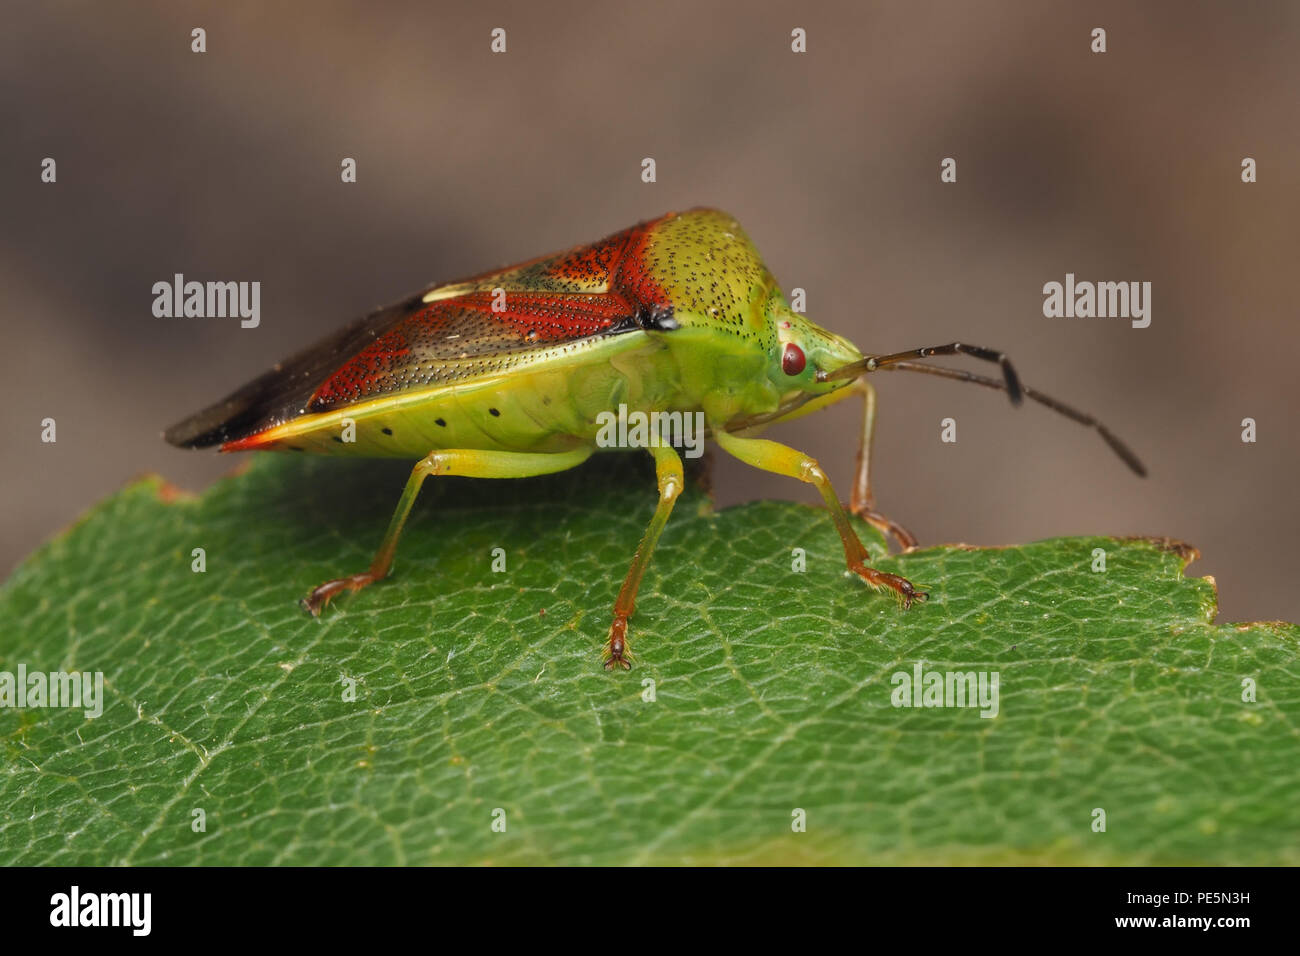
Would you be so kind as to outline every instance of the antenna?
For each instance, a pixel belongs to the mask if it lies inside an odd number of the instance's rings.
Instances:
[[[918,372],[963,381],[1006,392],[1013,404],[1018,405],[1027,397],[1078,423],[1096,429],[1106,443],[1136,475],[1145,477],[1148,471],[1130,448],[1094,416],[1078,410],[1056,399],[1023,385],[1005,353],[982,347],[956,343],[945,345],[919,348],[882,356],[870,356],[818,377],[823,381],[854,378],[875,370],[898,370]],[[960,354],[1000,364],[1003,374],[1003,381],[962,370],[920,364],[913,359]]]

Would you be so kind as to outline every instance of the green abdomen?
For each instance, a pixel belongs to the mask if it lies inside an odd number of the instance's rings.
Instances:
[[[669,351],[645,335],[628,335],[601,342],[577,356],[468,382],[443,385],[431,389],[375,399],[325,413],[302,417],[271,431],[262,447],[342,456],[420,458],[437,449],[461,449],[554,452],[595,444],[599,412],[617,412],[620,405],[647,412],[684,408],[677,369]]]

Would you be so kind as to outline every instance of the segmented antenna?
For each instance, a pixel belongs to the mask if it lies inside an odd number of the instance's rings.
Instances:
[[[935,375],[1005,391],[1014,405],[1019,405],[1027,397],[1078,423],[1096,429],[1107,444],[1133,472],[1142,477],[1147,476],[1146,468],[1131,449],[1098,419],[1034,389],[1024,386],[1006,354],[992,349],[960,343],[951,343],[947,345],[919,348],[881,356],[869,356],[819,377],[823,382],[856,377],[877,370],[903,370]],[[914,359],[960,354],[999,364],[1004,378],[999,380],[963,370],[921,364]]]

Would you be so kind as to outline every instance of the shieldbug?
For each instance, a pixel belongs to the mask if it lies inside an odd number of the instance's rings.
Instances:
[[[166,441],[183,448],[218,446],[225,452],[272,448],[324,454],[417,459],[376,556],[368,570],[325,582],[301,602],[315,616],[339,591],[356,591],[389,575],[400,533],[425,478],[438,475],[520,479],[574,468],[599,449],[600,419],[622,408],[625,412],[701,414],[715,443],[742,462],[812,484],[820,492],[841,539],[847,567],[870,586],[894,592],[905,609],[928,596],[899,575],[873,569],[847,514],[855,514],[909,550],[917,544],[912,534],[876,511],[870,484],[870,453],[876,403],[867,374],[881,369],[923,372],[1004,390],[1017,405],[1025,396],[1096,430],[1135,473],[1146,472],[1133,453],[1096,419],[1021,384],[1005,353],[960,343],[868,355],[794,311],[739,224],[723,211],[697,209],[641,223],[593,244],[426,290],[351,324],[165,432]],[[853,395],[862,396],[864,411],[855,479],[847,513],[818,461],[787,446],[755,436],[768,424],[793,419]],[[605,668],[631,668],[627,632],[642,576],[684,482],[681,458],[670,444],[649,445],[656,463],[659,501],[616,600],[604,656]],[[1000,380],[919,360],[956,354],[1000,364]],[[353,441],[339,439],[344,418],[354,423]]]

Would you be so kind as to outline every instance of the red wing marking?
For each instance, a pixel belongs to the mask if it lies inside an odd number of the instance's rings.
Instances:
[[[646,329],[664,331],[673,306],[648,262],[647,247],[668,215],[622,231],[597,242],[460,281],[442,284],[362,317],[284,361],[226,397],[167,430],[166,440],[181,447],[221,446],[228,451],[261,447],[274,443],[278,428],[303,416],[402,391],[505,373],[529,361],[538,352],[577,342]],[[499,286],[505,289],[504,311],[494,313],[492,289]],[[673,249],[660,250],[657,256],[671,269]]]
[[[511,268],[479,278],[479,288],[420,305],[338,368],[318,386],[307,404],[308,411],[321,412],[385,394],[470,378],[517,364],[530,350],[638,328],[636,319],[645,309],[664,310],[671,305],[661,287],[644,267],[644,249],[652,234],[653,224],[637,227],[535,264],[534,279],[543,278],[568,289],[607,288],[604,292],[565,291],[505,288],[498,296],[489,285],[494,275],[517,274]]]
[[[566,294],[522,292],[506,292],[503,311],[494,311],[494,293],[483,290],[428,304],[378,338],[326,379],[311,397],[309,409],[321,411],[413,385],[447,381],[491,361],[537,347],[594,337],[635,315],[636,308],[620,295]]]

